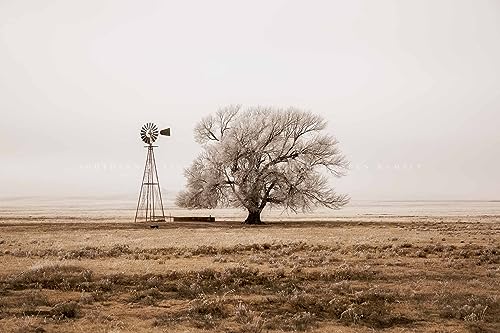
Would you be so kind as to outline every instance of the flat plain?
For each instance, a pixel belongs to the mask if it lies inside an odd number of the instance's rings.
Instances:
[[[23,215],[10,214],[0,218],[0,332],[290,332],[297,331],[320,332],[500,332],[500,215],[443,216],[365,215],[328,219],[271,219],[263,226],[244,226],[236,221],[226,220],[214,223],[161,223],[159,230],[124,218],[101,217],[96,213],[91,216]]]

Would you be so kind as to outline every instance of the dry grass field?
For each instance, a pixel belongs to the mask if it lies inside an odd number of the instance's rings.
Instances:
[[[325,222],[290,221],[269,223],[259,227],[246,227],[236,222],[198,223],[166,223],[156,230],[140,224],[84,218],[4,218],[0,220],[0,332],[240,332],[244,333],[271,332],[500,332],[500,216],[434,217],[372,216],[368,218],[348,218]]]

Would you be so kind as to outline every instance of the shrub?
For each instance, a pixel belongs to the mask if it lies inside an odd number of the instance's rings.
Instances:
[[[154,326],[159,326],[176,324],[181,321],[188,322],[196,328],[209,329],[215,328],[218,324],[219,320],[227,317],[228,315],[224,302],[224,297],[212,297],[202,294],[197,297],[197,298],[190,301],[189,306],[186,310],[181,311],[177,313],[169,314],[157,317],[153,323]]]
[[[52,317],[57,320],[69,319],[76,318],[79,316],[80,312],[80,307],[77,302],[72,301],[70,302],[66,302],[57,304],[52,308],[51,313]]]
[[[143,291],[133,291],[131,296],[128,300],[129,302],[146,304],[147,305],[153,305],[157,303],[157,301],[163,299],[163,294],[155,288],[151,288]]]
[[[8,280],[8,282],[13,289],[22,289],[31,288],[35,289],[42,288],[60,290],[78,290],[80,286],[86,282],[91,281],[93,275],[91,271],[78,266],[74,266],[57,264],[50,264],[48,265],[36,266]]]

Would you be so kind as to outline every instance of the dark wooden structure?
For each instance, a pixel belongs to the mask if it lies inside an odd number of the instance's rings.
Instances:
[[[176,222],[215,222],[215,217],[210,216],[208,217],[188,217],[182,216],[184,217],[173,217],[173,221]]]

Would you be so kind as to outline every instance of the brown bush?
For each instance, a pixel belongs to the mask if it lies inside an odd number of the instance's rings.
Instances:
[[[55,305],[50,312],[52,317],[53,318],[57,320],[70,319],[77,318],[80,314],[80,308],[79,304],[73,301],[69,302],[65,302],[61,303]]]
[[[159,291],[155,288],[145,290],[141,291],[133,291],[131,296],[128,299],[129,302],[135,303],[139,303],[147,305],[154,305],[160,300],[164,299],[164,295]]]
[[[77,289],[85,283],[91,281],[93,275],[91,271],[78,266],[73,266],[57,264],[50,264],[37,267],[34,267],[22,273],[11,278],[7,281],[11,289],[36,289],[41,288],[63,290],[72,290]]]

